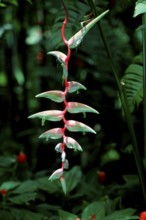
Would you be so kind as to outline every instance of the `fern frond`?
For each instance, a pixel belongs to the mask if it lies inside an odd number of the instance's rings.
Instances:
[[[142,55],[140,55],[136,57],[135,56],[134,63],[130,64],[126,70],[125,69],[125,73],[122,79],[122,80],[125,84],[125,89],[129,106],[130,112],[132,113],[135,109],[135,108],[139,106],[143,99],[143,67],[141,64]]]

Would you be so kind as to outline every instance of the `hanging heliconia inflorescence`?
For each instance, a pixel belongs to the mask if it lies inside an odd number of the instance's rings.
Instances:
[[[37,95],[36,97],[42,97],[47,98],[55,102],[59,103],[64,102],[64,108],[62,111],[58,110],[49,110],[37,113],[28,117],[31,118],[39,118],[42,120],[42,124],[44,124],[45,120],[54,121],[63,121],[63,127],[59,127],[51,129],[40,135],[40,138],[51,139],[62,139],[62,141],[56,145],[55,150],[61,154],[61,159],[62,163],[61,168],[57,169],[48,179],[52,181],[56,179],[60,179],[61,183],[64,193],[66,193],[66,185],[64,177],[64,169],[68,169],[68,161],[66,158],[66,154],[65,147],[78,151],[82,151],[82,148],[78,142],[74,139],[72,137],[66,136],[66,130],[73,132],[90,132],[95,134],[96,132],[91,128],[85,124],[78,121],[72,120],[66,120],[66,113],[68,112],[72,114],[77,113],[84,113],[89,112],[94,113],[98,113],[96,110],[84,104],[76,102],[70,102],[66,100],[68,93],[72,93],[76,92],[81,89],[86,90],[86,88],[81,84],[77,82],[73,81],[68,81],[68,65],[71,54],[71,48],[76,48],[82,41],[84,37],[91,28],[106,14],[107,14],[108,10],[104,12],[99,16],[92,20],[68,40],[66,39],[65,34],[65,28],[68,22],[68,12],[64,0],[62,0],[65,12],[65,17],[64,21],[62,25],[61,32],[62,39],[66,46],[68,51],[67,55],[59,51],[52,51],[48,53],[56,57],[60,63],[62,67],[63,71],[64,91],[54,90],[48,91]]]

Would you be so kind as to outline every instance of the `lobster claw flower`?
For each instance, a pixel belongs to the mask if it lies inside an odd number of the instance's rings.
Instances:
[[[50,139],[48,138],[53,139],[58,139],[62,137],[63,133],[62,132],[62,128],[53,128],[55,129],[51,129],[40,135],[39,138],[43,138]]]
[[[73,120],[68,120],[66,124],[67,131],[68,130],[74,132],[84,132],[82,133],[86,132],[90,132],[96,134],[96,132],[90,127],[83,123]]]
[[[108,10],[106,10],[106,11],[102,13],[102,14],[95,18],[86,25],[79,31],[68,40],[68,44],[70,48],[76,48],[82,41],[84,37],[93,26],[104,16],[110,11]]]
[[[68,148],[73,149],[76,151],[78,150],[79,151],[83,151],[82,148],[78,142],[74,139],[70,137],[65,136],[67,137],[64,138],[64,142]]]
[[[98,114],[98,112],[96,110],[89,106],[81,103],[75,102],[68,102],[67,109],[68,112],[71,113],[78,113],[89,112]]]
[[[63,112],[58,110],[47,110],[49,111],[45,111],[34,114],[28,117],[29,118],[37,118],[37,117],[43,120],[43,121],[47,120],[52,121],[58,121],[62,120],[63,116]]]
[[[65,65],[65,61],[67,57],[65,54],[59,51],[51,51],[49,52],[48,53],[48,54],[53,55],[57,58],[60,63]]]
[[[62,176],[63,176],[63,170],[64,169],[60,168],[58,169],[54,172],[53,173],[49,178],[50,179],[47,179],[52,181],[58,179]]]
[[[47,98],[51,100],[59,103],[64,101],[65,97],[65,96],[64,92],[57,90],[53,90],[45,92],[44,92],[37,95],[36,96],[36,97],[40,97]]]

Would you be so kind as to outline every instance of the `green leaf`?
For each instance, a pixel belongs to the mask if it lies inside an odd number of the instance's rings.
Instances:
[[[146,3],[141,2],[143,3],[138,3],[136,4],[133,17],[135,17],[141,14],[146,13]]]
[[[31,201],[34,200],[35,200],[35,199],[37,195],[38,194],[33,192],[31,193],[24,193],[20,195],[14,196],[9,198],[9,201],[15,204],[19,205],[26,204]]]
[[[62,120],[63,116],[63,112],[58,110],[47,110],[49,111],[45,111],[34,114],[28,117],[28,118],[32,119],[30,118],[38,118],[42,119],[43,123],[45,120],[54,121],[58,121]]]
[[[9,181],[2,183],[2,185],[0,187],[0,189],[4,189],[9,190],[13,189],[19,185],[20,185],[20,182],[10,181]]]
[[[130,217],[131,216],[135,213],[136,210],[131,208],[127,208],[127,209],[116,211],[111,214],[112,215],[106,216],[104,220],[116,220],[114,219],[121,220],[128,220]]]
[[[11,166],[16,162],[16,158],[14,158],[11,156],[0,156],[0,166],[2,167],[6,167]]]
[[[76,132],[90,132],[96,134],[96,132],[91,128],[83,123],[76,121],[72,120],[68,120],[66,123],[66,127],[69,131]]]
[[[117,150],[113,149],[111,149],[109,150],[102,155],[104,156],[101,156],[101,166],[102,166],[110,162],[119,160],[120,159],[120,155]]]
[[[6,7],[6,4],[2,3],[0,3],[0,7]]]
[[[79,166],[75,166],[70,170],[65,172],[65,177],[66,183],[67,193],[71,192],[79,183],[80,182],[82,177],[82,173],[80,168]]]
[[[37,179],[39,189],[44,191],[48,193],[55,193],[60,191],[60,185],[59,181],[52,181],[54,182],[48,181],[48,179],[46,177],[44,178],[45,177]]]
[[[30,27],[32,28],[28,29],[28,35],[26,39],[26,43],[29,45],[34,45],[40,42],[42,38],[43,35],[42,35],[40,26],[33,26],[35,27]]]
[[[139,26],[136,30],[136,31],[143,30],[146,28],[146,24],[143,24]]]
[[[71,213],[61,210],[57,211],[59,212],[60,220],[73,220],[77,219],[78,216],[75,215]]]
[[[125,91],[126,93],[129,106],[130,112],[132,113],[137,105],[137,108],[142,101],[143,97],[143,67],[141,65],[137,64],[130,64],[128,68],[125,71],[125,73],[122,79],[122,81],[124,84]]]
[[[79,31],[68,40],[68,44],[70,48],[76,48],[82,41],[84,37],[93,26],[104,16],[110,11],[108,10],[104,12],[100,15],[94,19],[86,25]]]
[[[86,219],[91,219],[91,216],[95,215],[94,216],[97,218],[95,219],[105,220],[105,209],[103,205],[99,202],[94,202],[89,205],[83,210],[82,217],[83,220]]]
[[[98,115],[98,112],[94,109],[87,105],[81,103],[75,102],[68,102],[67,109],[68,112],[71,113],[81,113],[86,112],[97,113]]]
[[[36,97],[42,97],[46,98],[51,99],[51,100],[59,103],[64,101],[65,97],[65,96],[64,92],[56,90],[51,90],[53,91],[49,91],[36,95]]]
[[[62,177],[61,175],[60,180],[61,184],[64,194],[66,194],[67,190],[66,185],[66,181],[63,175]]]
[[[18,209],[14,208],[11,208],[11,216],[13,216],[14,220],[41,220],[45,218],[45,216],[43,214],[35,212],[33,212],[29,210],[17,208]],[[10,218],[6,219],[9,220],[9,219]]]
[[[38,188],[38,183],[34,180],[27,180],[23,182],[22,181],[21,185],[18,185],[20,186],[16,188],[13,192],[17,194],[21,194],[25,193],[32,192],[36,191]]]
[[[53,128],[55,129],[51,129],[40,135],[39,138],[46,138],[48,141],[49,137],[51,139],[58,139],[62,137],[62,128]]]
[[[68,93],[72,93],[77,91],[81,89],[86,90],[86,87],[79,83],[74,81],[70,81],[69,83],[68,81]]]

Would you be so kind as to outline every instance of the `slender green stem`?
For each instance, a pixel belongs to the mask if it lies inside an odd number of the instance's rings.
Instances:
[[[143,97],[144,113],[144,162],[146,159],[146,28],[144,28],[143,31]],[[143,25],[145,25],[146,23],[146,14],[145,12],[142,16]]]
[[[145,203],[146,203],[146,190],[145,186],[146,186],[144,174],[145,171],[144,170],[143,164],[140,156],[138,147],[136,137],[134,128],[131,115],[129,110],[127,97],[125,89],[125,85],[122,81],[122,89],[125,103],[127,107],[124,110],[127,121],[127,123],[129,131],[131,138],[131,140],[133,148],[133,152],[134,156],[137,169],[139,179],[139,183],[140,182],[143,195]]]
[[[119,94],[124,112],[126,120],[127,120],[127,124],[130,136],[131,136],[131,141],[132,143],[134,156],[137,168],[137,169],[139,180],[141,187],[145,203],[146,203],[146,185],[144,175],[144,170],[141,158],[140,157],[137,141],[133,124],[131,115],[130,113],[126,95],[124,87],[125,86],[121,86],[120,80],[114,65],[112,57],[108,43],[100,22],[98,22],[98,26],[104,43],[105,49],[106,49],[109,60],[110,66],[111,66],[114,77],[119,91]],[[94,16],[97,16],[96,6],[95,5],[93,1],[94,0],[88,0],[89,5],[92,11]]]

